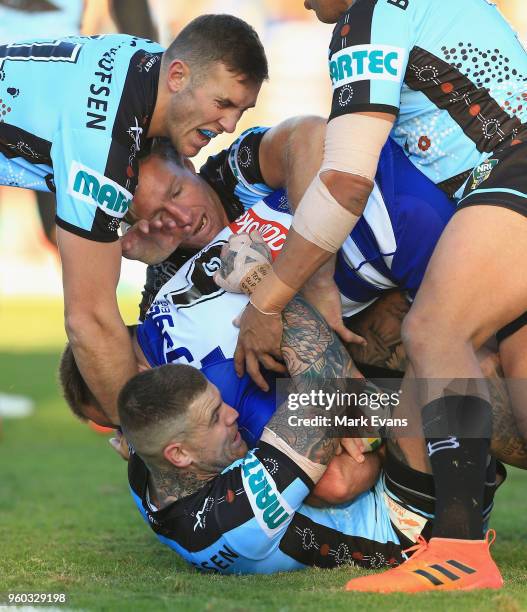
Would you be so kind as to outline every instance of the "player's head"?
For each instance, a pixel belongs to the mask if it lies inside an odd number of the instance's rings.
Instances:
[[[158,101],[164,118],[163,135],[169,136],[177,150],[187,156],[194,156],[218,134],[224,132],[233,132],[243,112],[255,105],[262,82],[268,78],[268,67],[264,49],[254,29],[244,21],[231,15],[202,15],[191,22],[182,30],[164,53],[161,68],[161,80]]]
[[[247,446],[240,436],[237,423],[238,413],[224,402],[217,388],[209,382],[199,370],[190,366],[169,364],[140,373],[125,384],[118,398],[119,416],[124,435],[148,466],[165,467],[173,466],[186,471],[204,474],[219,473],[235,460],[244,456],[247,451]]]
[[[192,162],[178,153],[168,139],[156,139],[149,155],[140,161],[138,185],[126,219],[131,223],[139,219],[151,219],[157,215],[171,218],[177,226],[174,230],[181,232],[181,247],[200,249],[210,242],[228,223],[228,219],[219,197],[213,189],[196,173]]]
[[[305,0],[304,5],[306,9],[315,11],[317,18],[324,23],[336,23],[349,7],[353,4],[355,0]]]
[[[89,388],[78,367],[70,344],[66,342],[66,346],[61,358],[59,368],[59,381],[61,385],[64,398],[72,411],[77,417],[83,421],[90,420],[96,424],[103,427],[117,427],[108,418],[104,412],[99,402]]]
[[[106,415],[97,399],[90,389],[78,367],[73,351],[69,342],[67,342],[60,360],[58,375],[64,398],[74,415],[83,421],[90,421],[102,427],[116,428],[118,426],[111,422]],[[128,325],[127,328],[132,340],[134,337],[137,325]]]

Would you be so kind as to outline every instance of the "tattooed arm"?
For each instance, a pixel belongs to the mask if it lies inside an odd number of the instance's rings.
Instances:
[[[355,362],[384,368],[401,372],[401,376],[406,369],[408,363],[406,353],[402,343],[401,334],[402,322],[410,307],[409,302],[398,289],[388,292],[363,311],[346,320],[346,325],[357,334],[363,337],[367,341],[367,345],[348,344],[347,348]]]
[[[349,355],[336,334],[316,310],[301,297],[297,296],[287,306],[282,315],[284,328],[281,347],[283,357],[292,380],[292,390],[296,393],[308,393],[321,390],[328,391],[328,382],[332,379],[343,379],[351,377],[353,365]],[[328,437],[328,426],[299,426],[290,424],[291,413],[286,401],[278,407],[267,427],[288,443],[290,447],[313,462],[327,465],[335,454],[340,445],[340,439],[336,437]],[[334,418],[344,413],[344,407],[334,407],[328,412],[323,406],[309,405],[302,409],[301,419],[328,418],[334,423]],[[338,391],[333,384],[331,391]]]

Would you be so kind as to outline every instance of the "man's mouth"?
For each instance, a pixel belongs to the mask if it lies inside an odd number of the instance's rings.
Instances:
[[[201,135],[210,140],[211,139],[215,138],[218,134],[217,133],[207,129],[202,129],[198,128],[197,130]]]

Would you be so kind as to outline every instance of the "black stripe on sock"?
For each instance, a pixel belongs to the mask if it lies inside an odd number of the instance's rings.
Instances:
[[[438,564],[432,564],[431,567],[444,575],[453,581],[458,580],[460,577],[447,569]]]
[[[418,574],[428,579],[434,586],[438,586],[443,584],[443,582],[437,578],[437,577],[432,574],[425,571],[425,570],[417,569],[419,570],[414,570],[414,573]]]
[[[465,565],[455,560],[448,560],[447,563],[460,570],[467,574],[472,574],[476,572],[476,570]]]

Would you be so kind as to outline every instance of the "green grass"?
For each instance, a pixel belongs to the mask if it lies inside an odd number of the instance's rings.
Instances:
[[[10,350],[4,335],[0,336],[0,387],[33,396],[37,407],[35,415],[23,420],[4,420],[0,447],[0,605],[8,592],[65,592],[68,598],[68,607],[89,610],[280,610],[373,610],[383,606],[390,610],[466,610],[513,612],[527,609],[527,474],[511,468],[508,481],[499,492],[492,523],[499,533],[493,554],[503,570],[506,586],[502,591],[461,594],[431,594],[415,596],[384,596],[351,595],[342,591],[343,583],[360,571],[347,568],[339,570],[316,570],[271,576],[231,577],[200,575],[183,564],[174,553],[160,544],[142,521],[128,493],[125,464],[111,450],[105,438],[73,419],[60,398],[55,383],[55,371],[62,337],[49,335],[50,320],[42,333],[46,338],[33,337],[37,351],[31,351],[25,339],[25,350]],[[9,324],[23,330],[24,307],[8,312]],[[60,321],[60,312],[52,308],[47,316]]]

